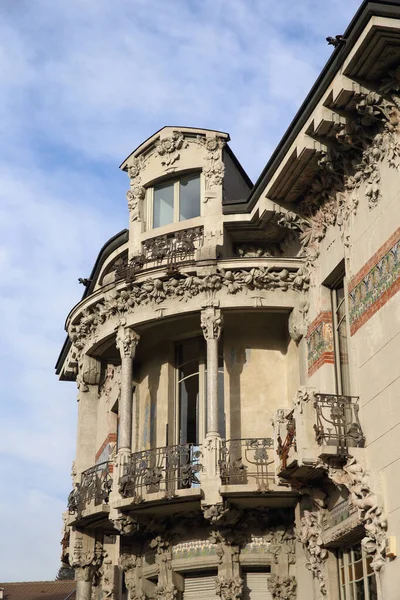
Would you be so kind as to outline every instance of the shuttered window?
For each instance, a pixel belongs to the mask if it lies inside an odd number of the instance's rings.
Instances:
[[[261,571],[251,571],[243,573],[243,589],[242,600],[273,600],[273,598],[267,587],[269,572]]]
[[[215,579],[217,575],[217,571],[213,572],[208,571],[203,573],[189,574],[185,574],[185,585],[184,589],[183,600],[220,600],[219,596],[216,595],[215,586]]]

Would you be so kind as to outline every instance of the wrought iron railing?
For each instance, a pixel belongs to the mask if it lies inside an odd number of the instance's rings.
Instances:
[[[296,445],[296,424],[294,416],[294,410],[292,410],[283,418],[286,422],[286,435],[283,441],[279,434],[277,441],[278,442],[277,453],[280,459],[281,463],[281,468],[286,470],[288,457],[289,457],[290,449]]]
[[[274,443],[272,438],[249,438],[245,439],[240,439],[222,440],[221,450],[219,464],[221,480],[223,485],[241,485],[245,484],[256,483],[258,491],[267,491],[274,478],[274,472],[270,467],[274,464],[273,453],[273,447]]]
[[[203,244],[204,231],[202,226],[182,230],[151,238],[142,242],[142,250],[141,254],[132,258],[129,262],[125,263],[118,268],[116,272],[117,278],[123,277],[129,280],[134,280],[136,276],[143,268],[152,264],[158,265],[165,262],[167,272],[172,273],[178,271],[178,263],[189,260],[193,260],[195,255],[195,250]]]
[[[318,445],[336,446],[336,451],[338,455],[347,456],[349,447],[364,447],[365,439],[361,427],[358,416],[359,409],[358,404],[359,397],[339,395],[314,393],[314,405],[316,412],[316,422],[314,428]]]
[[[69,495],[68,500],[68,509],[70,514],[76,514],[79,519],[82,515],[82,513],[89,505],[93,500],[95,507],[103,503],[108,503],[109,497],[112,487],[112,462],[108,461],[96,465],[82,472],[81,479],[81,484],[77,483]]]
[[[200,446],[191,444],[174,445],[138,452],[131,454],[129,461],[124,465],[122,474],[119,480],[119,493],[125,497],[132,497],[139,501],[143,500],[143,495],[159,492],[164,492],[166,497],[173,498],[177,490],[191,488],[200,486],[200,473],[203,468],[200,461],[202,455]]]

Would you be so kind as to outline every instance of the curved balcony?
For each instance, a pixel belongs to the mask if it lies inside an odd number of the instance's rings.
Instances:
[[[119,494],[125,499],[121,501],[122,505],[137,504],[147,501],[158,501],[189,497],[200,496],[200,478],[203,467],[201,463],[202,452],[200,446],[191,444],[178,445],[162,447],[134,453],[130,455],[128,462],[123,465],[122,472],[118,482]]]
[[[74,520],[79,521],[83,518],[89,517],[100,518],[109,511],[108,504],[112,487],[113,462],[109,461],[98,464],[82,472],[80,483],[76,483],[68,498],[68,510],[70,515],[74,515]]]

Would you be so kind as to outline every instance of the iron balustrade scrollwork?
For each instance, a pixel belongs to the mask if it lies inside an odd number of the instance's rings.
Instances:
[[[274,442],[272,438],[248,438],[240,439],[222,440],[219,465],[221,480],[223,485],[241,485],[255,482],[257,486],[258,491],[266,491],[270,488],[270,483],[274,478],[274,474],[270,467],[274,462],[270,455],[270,450],[273,451]]]
[[[296,446],[296,422],[294,416],[294,410],[293,410],[283,418],[286,420],[286,435],[283,441],[280,434],[277,439],[278,444],[277,453],[280,459],[282,468],[286,469],[287,465],[287,461],[289,454],[291,448]]]
[[[144,493],[148,494],[160,492],[164,492],[166,498],[172,498],[177,490],[191,488],[200,486],[200,473],[203,467],[199,461],[202,455],[200,446],[189,444],[181,444],[179,445],[162,447],[138,452],[131,454],[129,460],[126,464],[119,480],[119,492],[125,498],[131,497],[138,501],[142,501]]]
[[[169,274],[178,271],[178,263],[184,261],[194,259],[195,250],[203,244],[204,231],[202,226],[191,228],[169,233],[164,235],[153,237],[142,242],[142,253],[119,267],[116,272],[116,278],[124,278],[128,280],[134,280],[137,274],[147,265],[151,263],[158,265],[166,261],[166,270]]]
[[[82,472],[81,479],[81,484],[77,483],[69,495],[68,500],[68,509],[70,514],[76,514],[78,518],[81,518],[83,512],[93,500],[95,506],[108,502],[110,493],[112,488],[112,474],[113,464],[110,460],[96,465]]]
[[[354,396],[349,396],[330,394],[314,393],[314,407],[316,411],[316,424],[314,424],[314,428],[316,436],[316,440],[319,445],[336,446],[337,455],[347,456],[349,447],[363,447],[365,442],[365,438],[362,431],[358,415],[359,409],[358,402],[359,398]]]

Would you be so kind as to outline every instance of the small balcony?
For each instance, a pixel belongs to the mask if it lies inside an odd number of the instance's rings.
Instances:
[[[123,465],[122,472],[118,484],[119,492],[123,499],[121,505],[137,504],[146,501],[172,500],[180,497],[195,496],[200,496],[200,478],[203,467],[201,463],[202,452],[200,446],[191,444],[184,444],[157,448],[134,453],[130,455],[128,462]]]
[[[222,440],[220,452],[219,466],[222,488],[221,486],[221,494],[231,491],[236,494],[241,491],[252,492],[266,492],[271,490],[275,481],[274,450],[274,442],[272,438],[248,438],[240,439]]]
[[[98,518],[104,513],[108,513],[108,504],[109,498],[112,488],[112,482],[113,462],[107,461],[96,465],[82,472],[81,478],[81,482],[76,484],[75,489],[70,492],[68,499],[68,510],[70,515],[74,515],[75,520],[78,521],[86,517],[91,517]]]
[[[287,478],[293,477],[307,479],[319,476],[318,459],[341,461],[345,462],[350,454],[357,454],[357,448],[363,448],[365,440],[359,420],[358,397],[332,394],[315,393],[297,402],[293,410],[289,412],[279,411],[276,419],[277,437],[276,451],[278,458],[277,472],[281,476]]]

